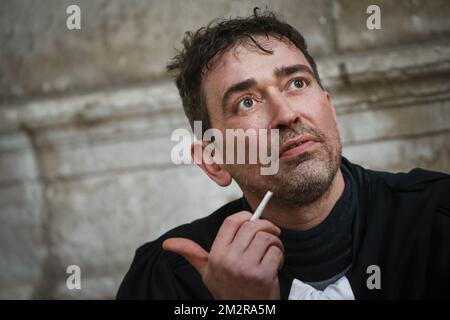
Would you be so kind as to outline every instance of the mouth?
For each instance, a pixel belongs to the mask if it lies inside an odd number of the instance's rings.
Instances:
[[[295,157],[301,154],[315,145],[318,141],[313,136],[309,135],[305,135],[289,140],[282,145],[280,151],[280,158],[286,159]]]

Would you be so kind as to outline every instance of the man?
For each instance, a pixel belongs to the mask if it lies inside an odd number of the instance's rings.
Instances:
[[[194,159],[210,178],[223,187],[234,179],[243,191],[243,197],[224,206],[209,216],[174,229],[154,241],[140,247],[116,297],[122,299],[381,299],[449,297],[450,275],[450,177],[444,174],[416,169],[406,174],[393,174],[368,170],[353,164],[341,156],[341,146],[334,109],[328,92],[323,89],[314,60],[308,53],[303,37],[289,25],[280,21],[271,13],[260,13],[256,10],[250,18],[227,20],[188,34],[183,42],[184,49],[167,68],[179,71],[176,81],[186,114],[192,126],[196,120],[202,121],[203,130],[214,128],[223,132],[227,129],[277,129],[279,134],[279,171],[272,175],[260,175],[261,164],[241,164],[207,161],[208,153],[195,153],[195,147],[206,148],[208,141],[195,142],[191,148]],[[250,222],[251,215],[268,189],[274,192],[261,219]]]

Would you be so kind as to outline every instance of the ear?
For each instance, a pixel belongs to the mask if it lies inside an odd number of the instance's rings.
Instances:
[[[230,185],[232,181],[232,178],[228,171],[220,164],[217,163],[215,158],[211,156],[211,152],[205,151],[206,148],[212,144],[212,142],[206,141],[194,141],[191,145],[191,156],[194,162],[214,181],[219,185],[223,187]]]
[[[336,114],[335,109],[332,102],[331,95],[328,91],[324,91],[324,93],[325,93],[328,104],[330,106],[333,116],[335,122],[337,123],[337,118]]]

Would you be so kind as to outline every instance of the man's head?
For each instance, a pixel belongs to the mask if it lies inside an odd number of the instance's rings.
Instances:
[[[177,70],[176,84],[182,99],[184,110],[192,128],[194,121],[202,121],[204,131],[212,127],[211,125],[205,100],[204,92],[202,88],[202,78],[204,74],[211,66],[213,61],[218,59],[231,48],[241,44],[254,43],[257,47],[259,43],[254,40],[256,35],[270,35],[280,38],[288,39],[303,53],[316,77],[317,82],[321,85],[315,62],[308,52],[306,43],[302,35],[290,25],[281,21],[272,13],[259,13],[255,7],[254,15],[248,18],[239,18],[227,20],[198,29],[195,33],[187,32],[183,42],[183,48],[167,67],[168,71]],[[259,47],[263,51],[271,52],[263,47]]]
[[[220,185],[228,185],[233,177],[245,193],[261,197],[267,189],[274,191],[274,202],[303,205],[314,201],[328,189],[339,167],[341,148],[334,111],[329,94],[322,88],[314,59],[308,54],[305,41],[299,32],[270,13],[259,14],[256,9],[252,17],[227,20],[188,34],[183,42],[184,48],[167,69],[179,71],[176,81],[183,103],[185,112],[191,124],[197,120],[202,121],[203,129],[216,128],[223,132],[227,129],[278,129],[280,138],[280,160],[278,173],[272,176],[260,176],[258,165],[225,164],[201,165],[206,173]]]

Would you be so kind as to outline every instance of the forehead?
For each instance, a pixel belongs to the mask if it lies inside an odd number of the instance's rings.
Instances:
[[[237,45],[231,48],[215,60],[213,60],[209,69],[204,72],[202,80],[203,91],[206,98],[207,102],[213,102],[213,98],[221,95],[227,88],[235,83],[251,78],[254,78],[257,82],[273,77],[274,70],[283,66],[298,64],[303,64],[311,67],[301,51],[295,45],[288,41],[280,40],[273,37],[257,36],[255,39],[263,48],[271,50],[273,53],[267,53],[258,48],[250,41]]]

